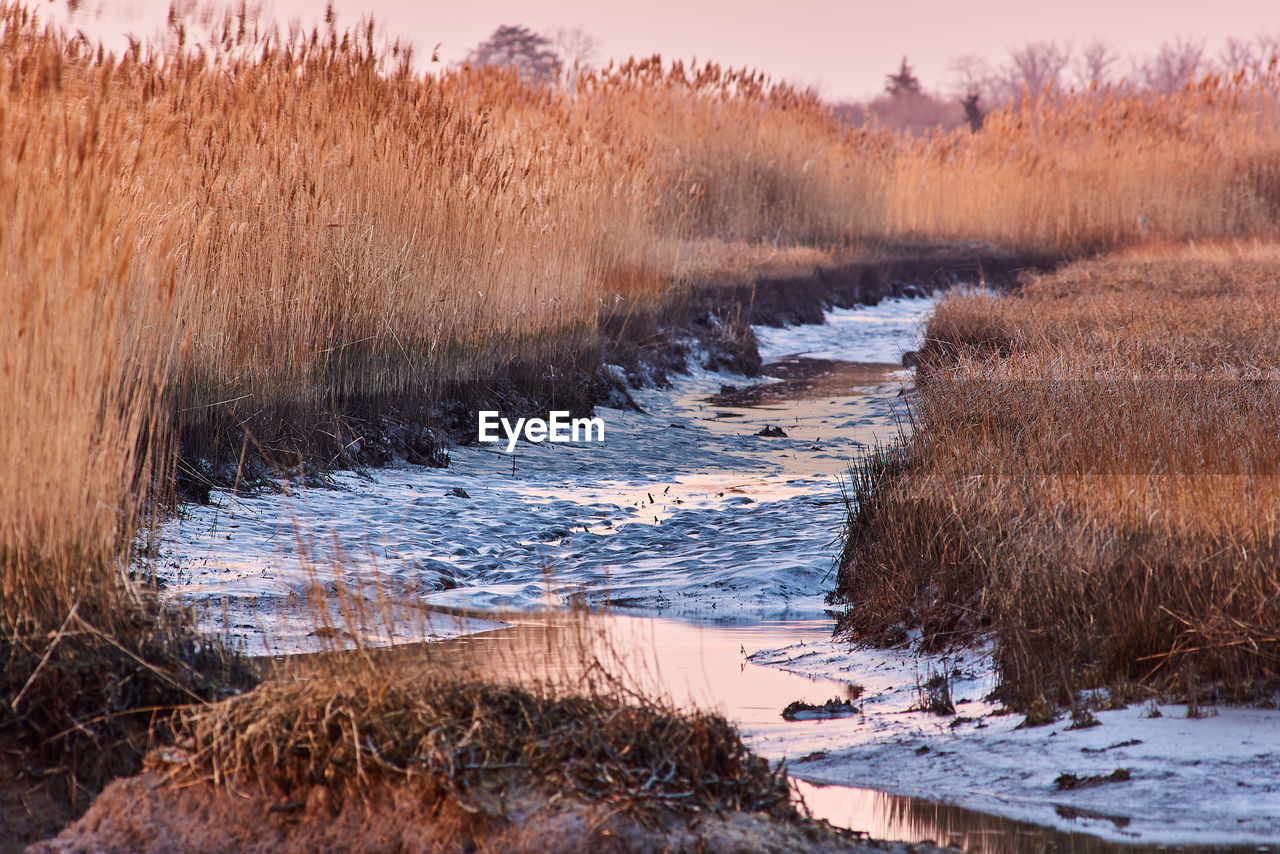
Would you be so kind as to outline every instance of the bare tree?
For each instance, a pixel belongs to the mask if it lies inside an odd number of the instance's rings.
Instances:
[[[1026,42],[1009,50],[1009,62],[1001,76],[1008,97],[1014,100],[1020,99],[1023,88],[1032,97],[1060,87],[1062,74],[1071,57],[1071,48],[1069,44],[1052,41]]]
[[[1094,85],[1103,86],[1110,82],[1120,58],[1114,48],[1101,39],[1095,39],[1083,45],[1071,66],[1076,83],[1084,89]]]
[[[551,31],[551,41],[563,64],[569,68],[576,64],[583,67],[592,67],[599,62],[601,44],[599,39],[579,27],[558,27]]]
[[[1218,62],[1221,68],[1229,72],[1239,70],[1251,70],[1256,67],[1258,60],[1258,52],[1256,44],[1247,40],[1234,37],[1229,37],[1218,54]]]
[[[1249,76],[1255,77],[1265,72],[1271,63],[1280,61],[1280,37],[1264,35],[1260,35],[1252,41],[1236,38],[1229,38],[1217,55],[1216,65],[1218,69],[1228,74],[1244,71]]]
[[[552,48],[550,39],[523,26],[504,25],[497,28],[489,38],[479,44],[468,53],[466,63],[475,66],[494,66],[515,68],[524,80],[551,81],[557,74],[561,60]]]
[[[996,75],[990,63],[983,57],[971,54],[957,57],[950,60],[947,65],[947,69],[950,87],[957,97],[964,99],[973,95],[990,96],[992,82]]]
[[[1258,69],[1265,69],[1275,64],[1280,65],[1280,35],[1259,35],[1256,40],[1258,47]]]
[[[1204,40],[1179,39],[1164,43],[1155,55],[1135,66],[1134,71],[1138,84],[1160,93],[1170,93],[1180,89],[1193,79],[1207,71]]]

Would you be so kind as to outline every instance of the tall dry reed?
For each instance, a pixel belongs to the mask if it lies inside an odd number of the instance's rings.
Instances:
[[[170,336],[141,319],[141,312],[166,313],[173,303],[173,265],[166,257],[176,242],[171,231],[142,232],[130,183],[139,166],[130,145],[137,131],[128,117],[103,108],[98,99],[115,84],[111,67],[69,68],[70,56],[50,38],[39,39],[20,22],[23,13],[9,9],[0,20],[0,164],[0,207],[5,213],[0,238],[0,416],[0,596],[5,632],[42,633],[54,630],[78,601],[86,604],[81,617],[111,621],[114,615],[96,599],[117,587],[136,512],[156,462],[149,450],[170,362]],[[144,242],[155,250],[150,258],[138,250]]]
[[[886,204],[891,230],[902,237],[980,239],[1011,247],[1073,253],[1160,239],[1274,234],[1280,203],[1280,114],[1277,110],[1280,72],[1261,76],[1207,77],[1167,96],[1122,88],[1049,94],[992,113],[977,134],[966,130],[919,139],[901,137],[892,157],[893,179]]]
[[[1185,691],[1188,684],[1212,685],[1237,698],[1254,697],[1280,678],[1280,434],[1280,318],[1274,245],[1232,244],[1218,247],[1145,249],[1068,267],[1009,296],[961,295],[944,300],[928,329],[912,433],[901,447],[868,462],[859,476],[837,596],[851,607],[844,625],[856,634],[897,633],[919,626],[939,644],[991,630],[997,638],[996,659],[1010,700],[1066,702],[1073,690],[1101,685]]]

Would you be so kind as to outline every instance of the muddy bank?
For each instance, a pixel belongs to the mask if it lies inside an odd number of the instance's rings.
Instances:
[[[1016,253],[981,244],[894,245],[880,249],[869,258],[841,260],[800,276],[778,275],[764,277],[749,283],[721,282],[708,285],[706,298],[714,305],[744,307],[749,324],[765,326],[824,323],[824,314],[831,309],[875,304],[888,297],[915,297],[958,285],[982,285],[1003,290],[1013,287],[1025,273],[1055,269],[1064,260],[1060,257],[1042,254]]]
[[[892,852],[922,854],[939,850],[931,846],[869,843],[814,821],[780,821],[761,813],[670,814],[664,820],[644,822],[629,814],[622,803],[550,799],[537,791],[521,790],[509,794],[500,818],[465,811],[453,802],[435,797],[423,785],[383,784],[366,793],[342,798],[323,785],[285,794],[253,782],[231,783],[224,787],[208,783],[184,784],[154,770],[111,784],[85,816],[53,840],[30,847],[31,854],[151,854],[204,851],[238,851],[246,854],[436,852],[495,852],[565,854],[572,852],[780,852]]]
[[[715,406],[755,408],[776,406],[790,401],[812,399],[827,396],[849,395],[856,388],[872,389],[892,379],[901,369],[901,365],[888,363],[859,363],[800,356],[796,355],[763,365],[762,374],[778,382],[753,384],[742,388],[729,384],[722,385],[719,393],[709,396],[706,401]],[[778,427],[758,435],[780,438],[785,436]]]
[[[758,376],[762,365],[752,327],[822,322],[826,310],[874,304],[887,297],[919,295],[960,284],[1009,287],[1027,270],[1054,268],[1061,258],[1013,253],[983,245],[886,246],[867,258],[840,259],[798,272],[727,277],[708,274],[696,285],[675,289],[667,299],[652,305],[618,304],[600,316],[598,333],[571,332],[557,345],[529,344],[533,357],[478,359],[484,373],[445,382],[424,380],[421,390],[408,395],[344,396],[319,409],[280,404],[241,412],[233,405],[221,414],[196,422],[179,417],[175,436],[178,453],[174,483],[178,500],[206,503],[211,488],[268,488],[281,476],[318,486],[327,472],[382,467],[396,460],[434,467],[447,466],[450,446],[475,442],[475,412],[491,408],[516,417],[543,416],[553,408],[587,416],[598,406],[635,409],[630,391],[653,385],[662,387],[690,365]]]
[[[66,788],[66,778],[62,774],[55,778],[38,773],[28,773],[26,763],[16,756],[0,753],[0,854],[16,854],[24,850],[26,843],[53,836],[79,815],[89,803],[89,795],[81,793],[77,810]]]

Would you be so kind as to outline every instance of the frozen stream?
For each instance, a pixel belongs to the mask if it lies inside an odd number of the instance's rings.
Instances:
[[[605,443],[519,445],[513,456],[495,444],[454,448],[447,471],[400,465],[362,475],[347,472],[333,477],[335,488],[244,498],[221,493],[212,507],[191,506],[165,532],[169,590],[200,605],[205,628],[228,631],[252,653],[305,651],[312,623],[298,597],[311,585],[355,591],[375,582],[395,599],[470,612],[537,608],[578,592],[591,600],[676,617],[723,620],[822,619],[844,504],[837,484],[859,448],[894,436],[892,415],[905,374],[886,364],[866,375],[875,382],[816,400],[783,401],[757,408],[716,407],[702,401],[727,383],[742,386],[751,381],[706,371],[678,378],[671,389],[644,389],[634,394],[644,413],[601,408]],[[838,324],[763,331],[766,361],[787,354],[838,349],[854,362],[897,363],[931,303],[927,300],[892,300],[873,308],[839,313]],[[765,426],[780,426],[787,435],[779,439],[753,435]],[[395,635],[402,628],[394,624],[368,630]]]
[[[189,507],[163,531],[161,572],[172,594],[195,606],[203,629],[229,634],[253,654],[302,652],[356,634],[372,644],[470,636],[456,641],[527,657],[554,631],[554,610],[571,600],[614,606],[608,630],[643,655],[671,696],[725,710],[759,753],[791,760],[792,775],[829,786],[806,788],[806,798],[823,817],[882,836],[947,839],[992,850],[1098,850],[1099,840],[1270,846],[1280,841],[1280,712],[1226,708],[1213,717],[1189,721],[1174,708],[1153,719],[1140,707],[1098,714],[1103,726],[1066,732],[1065,724],[1015,731],[1019,719],[982,700],[995,682],[981,650],[944,659],[833,644],[825,605],[844,512],[839,482],[859,449],[895,437],[899,392],[910,376],[893,367],[915,342],[931,300],[887,300],[876,307],[832,311],[827,325],[758,330],[766,363],[793,355],[836,361],[823,381],[769,396],[752,406],[713,405],[706,399],[753,381],[698,371],[667,388],[634,393],[643,413],[600,408],[607,440],[600,444],[520,445],[513,456],[493,446],[455,447],[447,471],[401,465],[363,475],[338,474],[333,487],[246,498],[219,493],[211,507]],[[862,687],[858,715],[838,720],[783,722],[779,711],[792,700],[822,701],[846,694],[851,683]],[[917,684],[942,669],[952,674],[959,715],[948,719],[914,711]],[[1059,773],[1108,774],[1120,766],[1132,772],[1131,781],[1059,793],[1052,782]],[[1045,836],[985,812],[1094,836]],[[782,428],[785,437],[755,435],[765,426]]]

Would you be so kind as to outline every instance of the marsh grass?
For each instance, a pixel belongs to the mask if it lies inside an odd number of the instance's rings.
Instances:
[[[137,772],[146,752],[171,736],[168,721],[174,708],[213,701],[252,686],[259,678],[255,668],[216,641],[196,638],[183,616],[150,602],[125,612],[110,623],[110,634],[81,617],[75,608],[55,634],[32,637],[14,633],[3,640],[4,669],[0,688],[8,700],[0,715],[0,729],[7,751],[17,757],[31,787],[47,786],[51,796],[82,810],[99,788],[112,779]]]
[[[1280,487],[1276,405],[1280,363],[1274,244],[1245,243],[1136,250],[1070,266],[1006,296],[958,295],[943,301],[929,326],[910,433],[899,446],[867,459],[856,476],[837,596],[849,606],[845,630],[868,636],[921,627],[927,642],[939,645],[989,631],[997,638],[996,659],[1007,698],[1020,705],[1072,702],[1074,691],[1097,685],[1178,693],[1195,681],[1239,701],[1261,695],[1280,678],[1280,611]]]
[[[655,818],[664,814],[727,810],[765,813],[777,819],[797,819],[784,771],[747,752],[733,726],[716,714],[677,709],[619,678],[617,663],[597,658],[599,643],[577,647],[568,628],[553,656],[576,655],[574,668],[543,679],[534,661],[508,670],[499,662],[450,655],[449,645],[324,654],[289,666],[252,693],[184,713],[178,725],[178,755],[170,770],[180,778],[258,786],[277,795],[321,783],[345,798],[387,783],[420,785],[427,803],[449,798],[467,812],[504,817],[514,797],[534,790],[587,803],[606,801],[619,811]]]
[[[153,515],[176,472],[197,483],[234,483],[249,451],[274,464],[327,466],[386,461],[402,447],[358,457],[379,417],[417,430],[502,383],[551,385],[597,373],[610,334],[695,281],[737,275],[743,261],[719,243],[745,244],[758,259],[805,264],[803,242],[842,252],[881,241],[979,239],[1052,253],[1194,235],[1272,235],[1276,210],[1275,77],[1211,79],[1162,100],[1131,92],[1065,94],[992,115],[983,133],[906,138],[877,128],[843,129],[815,96],[744,71],[643,60],[576,77],[573,87],[537,87],[501,71],[456,70],[428,78],[411,73],[405,53],[377,51],[372,27],[345,33],[334,27],[285,37],[228,24],[211,44],[107,55],[82,40],[44,29],[26,6],[3,3],[0,18],[0,340],[0,630],[7,662],[4,727],[24,744],[53,750],[64,732],[100,745],[102,710],[167,705],[175,681],[188,692],[205,643],[176,639],[177,659],[145,651],[164,634],[146,590],[128,576],[140,517]],[[1177,607],[1139,644],[1139,659],[1211,647],[1227,662],[1244,662],[1265,636],[1234,629],[1271,618],[1269,610],[1215,610],[1215,624]],[[1190,514],[1158,532],[1175,558],[1181,537],[1198,537],[1208,561],[1226,563],[1220,544],[1265,554],[1265,522],[1242,523],[1232,501],[1264,486],[1253,480],[1222,487],[1216,516]],[[1168,510],[1209,505],[1206,497],[1139,488],[1111,518],[1143,519],[1148,499]],[[951,313],[952,322],[1016,347],[1052,333]],[[104,655],[98,689],[57,681]],[[36,721],[38,691],[85,705],[52,704],[64,723]],[[966,562],[945,538],[941,563],[963,576],[987,558]],[[420,432],[401,444],[425,461],[439,449]],[[924,533],[949,518],[949,504],[934,502]],[[1003,499],[978,490],[998,527]],[[158,686],[154,696],[128,673],[132,662]],[[1169,618],[1184,628],[1177,646],[1163,644]],[[1052,494],[1128,496],[1129,492],[1066,489]],[[191,463],[231,461],[228,477]],[[1220,542],[1217,530],[1253,532]],[[983,615],[989,603],[958,596]],[[1231,591],[1230,603],[1264,601]],[[941,626],[973,620],[956,611]]]
[[[132,133],[128,120],[57,89],[63,68],[50,42],[41,48],[17,10],[0,10],[0,63],[6,83],[0,105],[0,207],[6,212],[0,238],[0,415],[0,658],[4,659],[0,735],[74,799],[81,784],[93,787],[136,766],[147,743],[153,709],[215,695],[224,684],[242,681],[215,645],[196,640],[140,586],[129,580],[129,555],[138,516],[145,511],[152,486],[168,477],[161,397],[174,356],[171,346],[135,310],[140,299],[163,311],[173,302],[165,259],[136,255],[135,244],[142,241],[132,195],[120,189],[133,164],[126,146],[113,145]],[[167,246],[173,235],[162,230],[145,237],[154,246]],[[105,82],[105,71],[82,82],[89,93]],[[134,280],[134,270],[151,270],[145,281]]]

